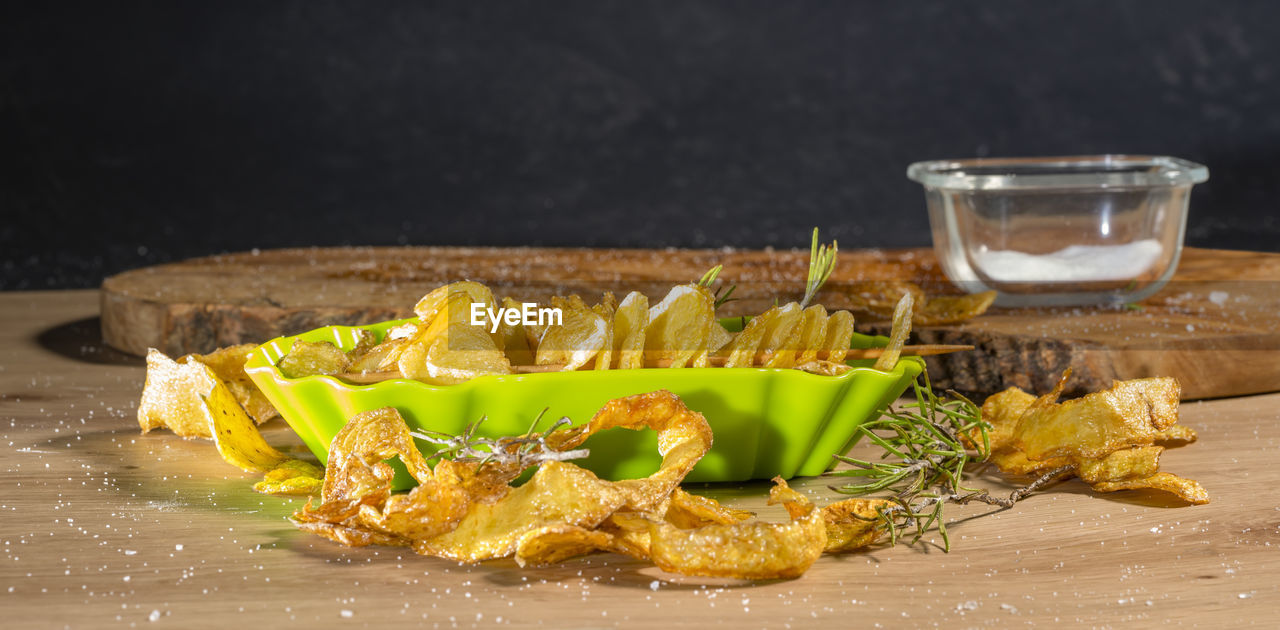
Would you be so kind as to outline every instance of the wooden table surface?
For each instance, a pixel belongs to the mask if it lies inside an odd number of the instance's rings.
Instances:
[[[1280,468],[1275,462],[1280,431],[1280,394],[1184,403],[1181,421],[1201,432],[1200,443],[1166,453],[1163,469],[1199,480],[1212,495],[1211,505],[1175,508],[1146,493],[1091,494],[1077,481],[1066,482],[998,514],[978,506],[951,510],[952,553],[931,545],[887,547],[821,560],[804,576],[794,581],[747,583],[676,576],[620,556],[598,555],[547,569],[521,569],[508,560],[467,567],[393,548],[348,549],[295,530],[285,519],[301,502],[254,494],[250,477],[222,463],[208,442],[183,440],[165,432],[139,436],[134,413],[144,374],[141,362],[104,348],[97,333],[97,292],[0,292],[0,607],[3,627],[327,626],[364,627],[395,623],[434,628],[520,626],[555,628],[642,627],[954,627],[1047,625],[1086,626],[1273,626],[1280,606]],[[764,502],[764,484],[694,488],[731,503],[780,519]],[[287,428],[277,421],[265,431],[269,441],[300,451]],[[831,497],[823,479],[799,483],[816,498]]]

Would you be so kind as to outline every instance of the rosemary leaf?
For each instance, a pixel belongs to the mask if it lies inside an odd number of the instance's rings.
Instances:
[[[484,417],[468,425],[461,434],[454,436],[440,432],[426,430],[418,432],[409,432],[414,437],[440,447],[427,459],[445,458],[461,461],[477,461],[483,464],[493,461],[505,464],[515,464],[523,468],[547,461],[562,461],[586,458],[589,454],[589,449],[579,449],[564,451],[555,450],[548,445],[547,440],[554,432],[570,424],[571,420],[566,417],[560,418],[542,433],[536,433],[536,426],[546,412],[545,408],[534,420],[527,432],[522,436],[493,439],[476,436]]]
[[[815,227],[812,234],[810,258],[805,293],[800,303],[801,308],[807,307],[830,276],[835,267],[838,251],[838,242],[834,240],[830,245],[819,244],[819,230]]]

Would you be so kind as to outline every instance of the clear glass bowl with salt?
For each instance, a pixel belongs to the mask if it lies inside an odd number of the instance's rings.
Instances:
[[[919,162],[908,167],[907,177],[924,185],[935,251],[944,272],[952,282],[968,292],[998,291],[997,306],[1050,306],[1132,303],[1156,293],[1173,275],[1181,252],[1191,187],[1208,179],[1207,167],[1177,158],[1158,156],[1101,155],[1095,156],[966,159]]]

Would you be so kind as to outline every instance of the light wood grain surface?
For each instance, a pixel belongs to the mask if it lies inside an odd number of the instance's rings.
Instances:
[[[97,292],[0,293],[0,626],[7,628],[104,627],[386,627],[462,628],[504,626],[556,628],[647,627],[965,627],[1274,626],[1280,580],[1280,509],[1277,503],[1280,394],[1184,403],[1181,421],[1200,431],[1201,442],[1165,454],[1163,468],[1201,481],[1213,498],[1208,506],[1174,507],[1147,493],[1091,494],[1078,481],[1064,483],[1005,512],[980,517],[988,508],[955,508],[951,513],[954,551],[946,555],[936,546],[901,546],[821,559],[805,576],[794,581],[751,583],[680,577],[623,557],[602,554],[549,569],[521,569],[508,560],[466,567],[392,548],[348,549],[297,531],[284,519],[300,502],[254,494],[250,477],[223,464],[208,443],[183,440],[162,432],[139,436],[134,415],[144,373],[140,361],[104,348],[96,335]],[[696,490],[779,519],[764,503],[763,485],[695,487]],[[265,433],[272,442],[302,453],[284,425],[275,423]],[[823,479],[799,483],[819,500],[831,497]]]

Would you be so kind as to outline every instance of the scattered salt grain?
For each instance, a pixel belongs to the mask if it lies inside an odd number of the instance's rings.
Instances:
[[[1225,305],[1229,297],[1229,293],[1224,291],[1211,291],[1209,295],[1209,300],[1216,305],[1221,306]]]
[[[659,580],[653,580],[649,585],[650,591],[658,591],[661,585]]]
[[[162,614],[159,610],[152,610],[147,619],[151,622],[155,622],[159,620]]]

